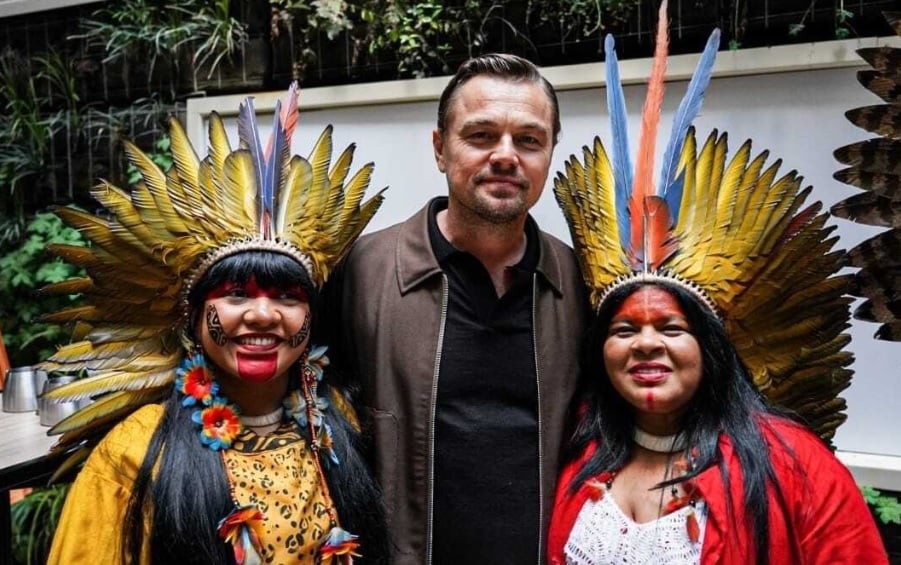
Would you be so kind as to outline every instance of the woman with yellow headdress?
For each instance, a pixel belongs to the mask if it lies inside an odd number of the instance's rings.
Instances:
[[[52,392],[52,400],[94,398],[94,402],[50,430],[63,435],[56,450],[72,450],[71,465],[88,456],[67,498],[51,551],[50,563],[349,563],[361,555],[369,562],[388,562],[387,543],[378,491],[359,452],[355,420],[339,391],[327,385],[325,349],[311,344],[318,312],[318,293],[327,276],[378,208],[381,194],[361,205],[373,165],[369,164],[348,179],[353,146],[331,166],[331,128],[326,128],[308,159],[290,155],[290,137],[297,119],[296,85],[283,106],[277,107],[272,136],[264,149],[259,137],[251,98],[242,105],[238,119],[240,147],[232,151],[219,116],[210,116],[210,155],[199,161],[177,120],[170,123],[175,166],[165,174],[129,142],[125,151],[144,178],[130,194],[106,183],[94,190],[109,219],[66,208],[57,212],[92,241],[90,248],[56,247],[53,251],[87,271],[89,277],[57,284],[49,291],[85,293],[90,305],[56,314],[53,320],[77,322],[76,342],[63,348],[43,365],[50,370],[83,371],[89,376]]]
[[[585,394],[559,482],[547,549],[550,564],[602,564],[887,563],[886,555],[872,518],[852,477],[825,444],[843,419],[844,400],[837,396],[850,382],[852,355],[843,349],[850,339],[841,333],[847,326],[849,277],[834,275],[843,266],[819,203],[800,209],[808,193],[795,171],[777,178],[779,163],[766,166],[767,153],[752,158],[749,141],[727,162],[726,136],[714,132],[699,149],[691,125],[709,81],[720,33],[714,31],[676,114],[659,181],[654,186],[651,170],[662,97],[667,38],[666,1],[661,6],[655,59],[642,121],[641,142],[633,176],[626,137],[625,108],[612,37],[606,42],[608,107],[613,123],[612,163],[599,139],[579,160],[573,157],[555,183],[555,193],[567,219],[596,315],[585,349]]]

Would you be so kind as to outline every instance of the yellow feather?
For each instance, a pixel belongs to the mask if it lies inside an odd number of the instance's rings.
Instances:
[[[174,236],[169,231],[166,222],[161,213],[157,208],[154,198],[143,181],[134,185],[131,192],[132,203],[146,227],[154,233],[156,241],[164,242],[170,240]]]
[[[251,156],[247,150],[237,150],[226,158],[224,170],[225,174],[226,188],[224,192],[221,213],[230,216],[243,229],[232,235],[240,236],[242,232],[249,235],[255,231],[257,213],[256,208],[256,183]]]
[[[124,362],[136,356],[163,350],[162,344],[154,340],[111,342],[99,344],[85,340],[62,346],[48,359],[52,362],[61,363],[73,363],[109,359],[113,358]]]
[[[763,230],[764,223],[756,221],[761,214],[769,214],[775,202],[779,201],[773,194],[778,192],[779,188],[774,182],[775,177],[781,165],[781,161],[777,160],[764,171],[758,178],[754,187],[750,189],[750,193],[744,208],[745,212],[744,216],[739,219],[739,232],[747,234],[748,239],[759,239]]]
[[[350,222],[359,214],[359,207],[362,200],[369,185],[374,167],[374,163],[367,163],[357,171],[347,184],[344,190],[344,202],[337,221],[333,224],[335,228],[347,225]]]
[[[216,112],[212,112],[209,117],[209,151],[208,156],[214,173],[224,171],[226,158],[232,151],[222,119]]]
[[[108,183],[102,183],[91,190],[91,195],[102,205],[114,215],[116,224],[127,230],[149,250],[154,249],[160,241],[145,224],[133,204],[129,195],[120,189]]]
[[[114,392],[100,397],[90,404],[59,422],[48,431],[48,435],[70,434],[72,432],[81,432],[80,436],[72,436],[61,438],[60,443],[70,443],[82,439],[86,433],[90,432],[92,427],[106,424],[132,412],[139,406],[161,400],[170,390],[170,385],[166,385],[138,390]]]
[[[592,304],[596,306],[600,290],[617,276],[628,271],[628,266],[623,259],[616,217],[614,179],[611,163],[600,140],[595,138],[593,148],[583,147],[583,164],[574,157],[565,163],[565,174],[558,175],[554,182],[554,192],[570,227],[571,236],[577,247],[587,250],[579,255],[583,276],[591,293]]]
[[[289,231],[292,227],[294,221],[301,212],[306,209],[306,201],[309,196],[312,179],[312,167],[307,160],[299,156],[294,156],[290,161],[288,174],[285,185],[280,192],[276,228],[277,233]]]
[[[202,203],[199,190],[199,160],[191,143],[180,122],[174,118],[168,120],[169,127],[170,147],[173,158],[173,168],[175,169],[190,203],[194,206],[200,207]]]
[[[174,370],[181,356],[178,354],[168,357],[160,355],[144,355],[127,364],[122,365],[122,370],[106,370],[100,367],[105,363],[86,363],[99,366],[96,370],[104,372],[95,376],[77,380],[48,392],[43,398],[53,401],[60,402],[79,400],[92,397],[109,392],[124,390],[138,390],[170,384],[174,381]]]
[[[147,324],[138,326],[121,324],[119,325],[108,325],[92,328],[83,338],[95,344],[100,344],[117,341],[141,340],[152,339],[163,334],[172,334],[171,324],[160,326],[155,326]]]
[[[124,145],[129,161],[140,171],[146,187],[155,204],[152,208],[154,216],[162,220],[168,233],[180,235],[188,233],[188,229],[174,207],[170,199],[166,184],[166,177],[156,164],[131,142],[124,140]]]
[[[346,255],[357,238],[384,201],[384,193],[387,188],[378,192],[364,203],[360,208],[357,220],[353,224],[353,229],[349,231],[347,229],[336,242],[339,246],[336,246],[332,260],[328,261],[320,261],[320,270],[322,274],[321,278],[323,283],[330,273],[329,265],[334,265]]]
[[[115,233],[111,231],[108,222],[95,216],[74,208],[59,208],[54,211],[63,221],[77,229],[89,240],[118,259],[134,267],[138,267],[150,264],[153,260],[150,250],[145,247],[143,243],[128,232],[122,231]]]
[[[315,220],[324,208],[329,196],[330,181],[328,175],[332,150],[332,128],[330,124],[321,133],[308,159],[312,168],[312,183],[309,188],[309,194],[305,208],[305,219]]]
[[[39,290],[39,294],[52,294],[67,295],[78,294],[88,292],[93,289],[93,283],[90,278],[76,278],[48,285]]]
[[[80,446],[67,456],[65,461],[58,466],[48,480],[48,485],[54,485],[61,481],[70,482],[74,479],[68,477],[69,473],[73,471],[86,461],[93,448],[86,446]],[[62,446],[56,445],[51,450],[51,454],[62,451]]]
[[[348,175],[355,151],[355,144],[351,144],[340,154],[333,166],[329,175],[331,192],[337,192],[338,188],[342,186]]]

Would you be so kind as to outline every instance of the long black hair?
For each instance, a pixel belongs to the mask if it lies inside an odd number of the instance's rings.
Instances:
[[[124,561],[136,561],[145,545],[149,545],[151,563],[229,564],[234,562],[232,550],[218,536],[217,525],[233,508],[228,481],[220,455],[200,443],[190,411],[182,408],[180,394],[174,390],[164,405],[164,414],[152,437],[146,454],[136,479],[126,513],[122,547]],[[362,456],[359,436],[338,410],[330,409],[323,412],[324,422],[331,427],[334,448],[340,461],[339,465],[324,465],[329,490],[344,529],[360,536],[361,550],[366,563],[387,563],[389,559],[388,539],[380,493]],[[252,276],[261,287],[283,288],[300,284],[309,296],[314,336],[319,305],[316,289],[304,268],[294,260],[280,253],[256,251],[229,256],[216,263],[192,289],[188,299],[189,306],[196,317],[209,290],[227,281],[246,283]],[[145,540],[145,512],[152,514],[149,540]],[[297,387],[299,381],[296,369],[292,369],[289,386]],[[323,395],[328,394],[328,384],[323,382],[318,392]]]
[[[685,314],[691,333],[699,343],[702,360],[702,379],[680,423],[689,445],[697,449],[691,470],[685,475],[658,485],[663,486],[691,479],[716,463],[726,489],[726,504],[735,528],[734,504],[731,497],[729,472],[719,446],[720,433],[729,438],[742,470],[743,498],[746,519],[752,530],[758,563],[767,563],[769,539],[767,487],[773,488],[780,506],[784,506],[781,491],[776,483],[768,445],[763,436],[762,427],[770,428],[771,417],[781,417],[781,413],[770,408],[752,382],[750,374],[730,340],[720,319],[688,291],[677,285],[660,282],[637,282],[617,288],[604,301],[588,332],[583,351],[582,362],[586,377],[580,418],[564,456],[569,462],[579,457],[590,443],[596,442],[597,449],[567,487],[574,492],[588,479],[600,473],[618,470],[626,464],[632,455],[634,419],[633,409],[613,386],[604,366],[602,351],[612,319],[626,298],[642,286],[650,284],[659,287],[673,296]]]

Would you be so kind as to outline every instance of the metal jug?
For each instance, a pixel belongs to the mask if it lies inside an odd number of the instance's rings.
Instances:
[[[2,396],[2,408],[4,412],[33,412],[37,410],[38,406],[34,374],[34,368],[30,366],[23,366],[10,369],[6,375],[5,384]]]
[[[40,424],[46,426],[53,426],[65,418],[74,413],[82,407],[90,403],[90,400],[59,402],[41,398],[40,403]],[[46,393],[65,384],[71,383],[76,380],[75,376],[68,375],[58,376],[52,375],[45,382],[42,392],[42,396]]]

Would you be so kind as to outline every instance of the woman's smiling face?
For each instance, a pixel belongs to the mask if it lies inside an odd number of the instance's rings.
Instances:
[[[220,370],[250,383],[262,383],[284,375],[306,350],[311,326],[310,306],[308,296],[302,288],[261,288],[252,277],[247,283],[226,282],[212,289],[205,297],[202,311],[197,323],[202,346],[208,357]]]
[[[682,309],[672,294],[657,286],[642,286],[626,298],[613,317],[603,347],[604,364],[614,389],[634,408],[638,425],[650,433],[666,434],[678,432],[678,422],[698,388],[702,375],[702,362],[700,348]]]

